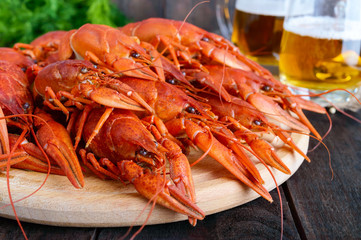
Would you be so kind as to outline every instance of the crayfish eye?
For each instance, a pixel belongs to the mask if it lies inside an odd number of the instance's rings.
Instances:
[[[30,105],[30,104],[26,102],[25,102],[22,107],[24,110],[26,114],[28,109],[29,109]]]
[[[261,89],[266,92],[268,92],[272,90],[272,87],[268,85],[264,85]]]
[[[144,156],[149,152],[143,148],[141,148],[138,152],[139,154]]]
[[[186,107],[185,111],[192,114],[199,114],[199,113],[194,107],[190,106]]]
[[[254,122],[253,123],[258,126],[260,126],[262,122],[259,120],[254,120]]]
[[[204,37],[200,40],[207,42],[209,42],[209,38],[205,37]]]
[[[173,78],[169,79],[166,79],[166,82],[172,84],[173,85],[177,85],[179,82],[177,79]]]
[[[27,68],[23,67],[20,69],[24,72],[26,72]]]
[[[145,157],[151,158],[152,157],[152,153],[143,148],[141,148],[136,152],[139,154]]]
[[[80,72],[84,74],[88,72],[88,69],[84,67],[82,67],[80,71],[82,71]]]
[[[135,58],[139,58],[140,56],[140,54],[134,51],[132,51],[130,55]]]

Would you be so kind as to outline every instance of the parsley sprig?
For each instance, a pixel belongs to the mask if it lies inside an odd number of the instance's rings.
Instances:
[[[57,30],[68,30],[78,28],[86,23],[104,24],[112,26],[124,26],[128,21],[125,17],[110,0],[0,0],[0,46],[12,47],[16,42],[29,43],[37,37],[47,32]]]

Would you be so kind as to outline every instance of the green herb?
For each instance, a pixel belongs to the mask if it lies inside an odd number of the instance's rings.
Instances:
[[[68,30],[78,28],[86,23],[103,24],[114,26],[124,26],[128,21],[125,17],[110,0],[0,0],[0,46],[11,46],[16,42],[28,43],[46,32],[58,30]]]

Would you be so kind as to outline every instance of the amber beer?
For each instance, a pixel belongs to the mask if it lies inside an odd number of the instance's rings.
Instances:
[[[278,65],[278,57],[280,49],[280,43],[282,35],[284,17],[285,13],[284,8],[284,1],[282,0],[275,1],[263,0],[237,0],[236,4],[236,8],[233,25],[232,42],[237,45],[244,54],[261,64],[268,65]]]
[[[337,88],[343,88],[350,89],[355,87],[361,82],[361,63],[360,59],[361,37],[361,29],[359,24],[351,21],[347,22],[340,22],[330,17],[309,17],[295,18],[285,23],[283,36],[281,46],[281,50],[279,66],[280,70],[281,81],[294,86],[318,90],[325,90]]]

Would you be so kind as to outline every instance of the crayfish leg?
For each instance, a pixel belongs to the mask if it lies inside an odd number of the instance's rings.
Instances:
[[[0,148],[1,154],[5,154],[10,153],[10,149],[8,132],[7,127],[6,121],[4,117],[4,114],[1,107],[0,108],[0,140],[1,146]]]

